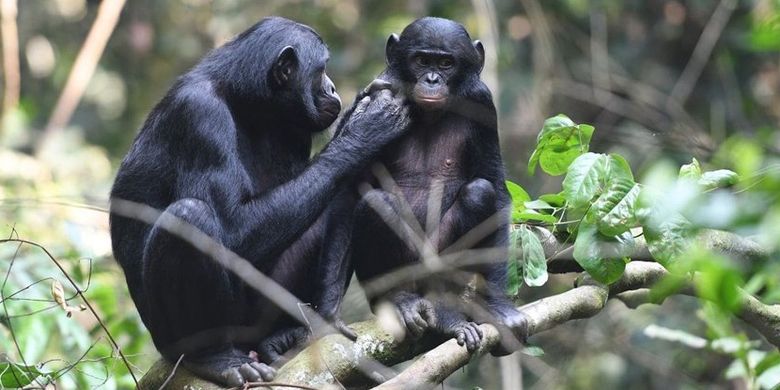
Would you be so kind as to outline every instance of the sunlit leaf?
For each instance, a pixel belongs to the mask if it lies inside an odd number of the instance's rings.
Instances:
[[[655,216],[648,216],[643,223],[643,230],[648,250],[655,260],[668,269],[677,261],[679,256],[689,248],[693,228],[689,221],[677,214],[663,220]]]
[[[610,180],[610,182],[605,190],[593,204],[586,217],[590,223],[595,223],[601,233],[607,236],[614,236],[624,233],[637,224],[635,212],[635,207],[640,191],[640,186],[629,179],[621,178]]]
[[[551,210],[556,208],[554,207],[548,203],[540,199],[536,199],[538,200],[529,201],[524,203],[525,207],[528,209],[533,209],[538,210],[547,209]]]
[[[512,219],[514,223],[520,221],[519,214],[525,210],[525,202],[531,200],[529,194],[519,185],[513,182],[507,180],[505,183],[510,194],[512,202]]]
[[[540,357],[544,355],[544,351],[541,347],[530,345],[525,345],[520,351],[522,354],[535,357]]]
[[[566,200],[564,196],[560,194],[546,194],[539,196],[539,199],[544,201],[548,203],[550,205],[556,207],[563,207],[565,203]]]
[[[545,284],[548,278],[546,258],[544,253],[544,249],[538,236],[532,232],[530,228],[522,224],[518,230],[520,237],[523,259],[523,279],[526,284],[530,286],[541,286]]]
[[[733,171],[722,169],[703,173],[697,183],[706,189],[711,189],[725,187],[736,184],[739,180],[739,176]]]
[[[609,159],[607,155],[591,153],[586,153],[579,157],[569,166],[567,174],[563,181],[563,195],[569,203],[570,207],[577,208],[584,208],[588,206],[593,198],[603,191],[603,186],[607,176],[607,170]]]
[[[586,270],[591,277],[600,282],[607,284],[617,281],[624,272],[627,259],[635,249],[634,237],[628,232],[616,237],[606,237],[599,234],[595,226],[588,224],[581,224],[575,243],[573,255],[578,264]]]
[[[618,179],[634,181],[634,177],[630,165],[624,157],[618,154],[613,153],[609,155],[609,169],[607,179],[609,181]]]
[[[521,282],[519,268],[519,254],[521,253],[520,244],[521,239],[520,236],[519,229],[510,230],[510,245],[509,256],[507,262],[507,282],[506,291],[509,296],[516,296],[519,292]]]
[[[538,163],[547,174],[555,176],[566,173],[568,166],[580,155],[587,152],[594,129],[591,125],[578,125],[565,115],[561,114],[546,120],[542,129],[537,138],[537,145],[529,161],[529,172],[532,176]]]
[[[696,158],[693,158],[691,163],[684,165],[680,168],[679,175],[679,179],[689,179],[695,181],[700,179],[702,175],[702,171],[701,166],[699,162]]]
[[[533,210],[528,210],[517,214],[517,218],[514,222],[526,222],[533,221],[547,223],[555,223],[559,220],[554,216],[549,214],[545,214],[539,213]]]
[[[26,386],[33,382],[37,378],[43,374],[34,366],[28,366],[18,365],[8,362],[0,362],[0,383],[3,388],[21,388]]]

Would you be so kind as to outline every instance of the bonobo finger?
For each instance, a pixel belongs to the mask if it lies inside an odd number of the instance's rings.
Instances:
[[[424,318],[427,324],[431,326],[435,326],[437,324],[438,320],[436,316],[436,312],[434,307],[429,301],[425,300],[420,303],[421,306],[420,309],[421,314]]]
[[[467,349],[471,352],[475,351],[479,347],[480,339],[474,326],[467,326],[468,337],[467,338]]]
[[[364,93],[369,94],[369,95],[381,90],[392,90],[392,84],[386,80],[380,79],[375,79],[364,89]]]
[[[339,332],[346,337],[354,342],[357,338],[357,334],[353,329],[348,326],[341,320],[337,320],[334,324],[334,325]]]
[[[463,346],[465,343],[465,332],[461,330],[456,333],[456,340],[458,344],[458,345]]]
[[[276,361],[281,358],[281,357],[274,344],[273,346],[274,341],[269,341],[261,344],[257,351],[260,360],[266,363],[272,363]]]
[[[245,381],[249,381],[253,382],[260,381],[261,377],[260,373],[248,363],[243,363],[239,368],[239,373],[241,374]]]
[[[243,376],[240,374],[238,369],[234,367],[231,367],[222,372],[222,376],[224,380],[225,384],[226,384],[230,387],[238,387],[243,386],[245,382]]]
[[[418,338],[425,331],[420,326],[415,320],[413,316],[413,313],[408,310],[402,310],[402,315],[406,328],[413,338]]]
[[[423,331],[429,327],[429,324],[419,313],[415,312],[412,316],[415,322]]]
[[[273,368],[265,364],[257,362],[253,362],[249,364],[253,367],[253,368],[259,372],[261,376],[263,381],[270,381],[275,378],[276,372]]]
[[[360,100],[353,111],[353,115],[360,114],[364,112],[365,112],[371,101],[371,97],[367,96]]]

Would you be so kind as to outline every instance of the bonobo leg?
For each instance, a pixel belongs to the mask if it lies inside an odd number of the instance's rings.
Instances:
[[[509,199],[497,192],[493,184],[483,178],[477,178],[463,186],[454,204],[445,213],[442,219],[439,239],[440,250],[444,249],[466,233],[504,208]],[[514,305],[504,292],[507,281],[506,268],[503,260],[498,258],[495,262],[476,267],[477,271],[484,277],[487,285],[487,291],[484,298],[488,316],[478,315],[480,321],[493,323],[498,326],[501,336],[501,345],[492,352],[497,355],[507,354],[519,348],[527,337],[527,319]],[[508,248],[508,222],[505,216],[499,215],[494,226],[490,226],[490,234],[475,246],[482,248]],[[474,318],[475,314],[469,315]]]
[[[362,281],[369,281],[392,272],[401,267],[417,263],[419,257],[411,241],[410,232],[401,215],[400,201],[394,194],[378,189],[373,189],[365,193],[354,209],[355,227],[352,238],[352,256],[357,277]],[[382,295],[396,306],[400,318],[411,336],[417,338],[435,323],[434,306],[418,294],[414,280],[402,286],[394,286],[389,293]],[[384,297],[368,296],[373,305]]]
[[[239,294],[239,282],[215,261],[169,230],[185,223],[192,225],[219,242],[222,235],[222,229],[211,207],[204,202],[196,199],[181,199],[171,204],[161,215],[148,234],[143,260],[143,279],[148,311],[148,325],[155,344],[166,358],[174,361],[184,354],[183,365],[196,374],[207,379],[232,386],[241,386],[245,381],[270,380],[275,376],[273,370],[263,364],[255,362],[245,353],[233,348],[232,342],[241,336],[232,326],[241,325],[242,309],[249,306],[242,303]]]
[[[349,255],[349,247],[352,233],[353,219],[352,213],[356,200],[348,191],[343,190],[337,196],[325,212],[326,219],[321,251],[319,254],[316,272],[317,276],[314,297],[311,303],[315,312],[342,334],[353,341],[357,338],[357,334],[340,319],[340,310],[342,301],[351,277],[352,267]],[[314,322],[315,329],[310,330],[308,324],[280,329],[259,343],[257,351],[262,361],[271,364],[282,358],[285,353],[303,345],[307,342],[314,332],[314,337],[320,337],[325,334],[321,329],[317,329]],[[302,310],[307,311],[309,307],[302,307]]]

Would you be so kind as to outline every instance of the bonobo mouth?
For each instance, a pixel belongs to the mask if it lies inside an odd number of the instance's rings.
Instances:
[[[443,96],[427,96],[415,95],[414,100],[417,105],[426,110],[435,110],[443,108],[446,104],[447,98]]]

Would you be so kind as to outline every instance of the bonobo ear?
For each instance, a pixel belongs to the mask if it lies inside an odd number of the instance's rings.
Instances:
[[[480,40],[475,40],[474,42],[473,40],[473,45],[477,52],[478,52],[480,64],[479,69],[480,73],[484,66],[485,58],[485,50],[483,45]]]
[[[389,66],[390,64],[393,48],[399,41],[399,37],[396,33],[392,33],[389,37],[387,41],[386,48],[386,62]]]
[[[292,77],[293,73],[297,70],[299,62],[297,54],[294,48],[290,46],[287,46],[282,49],[272,67],[271,71],[273,80],[277,87],[286,85]]]

